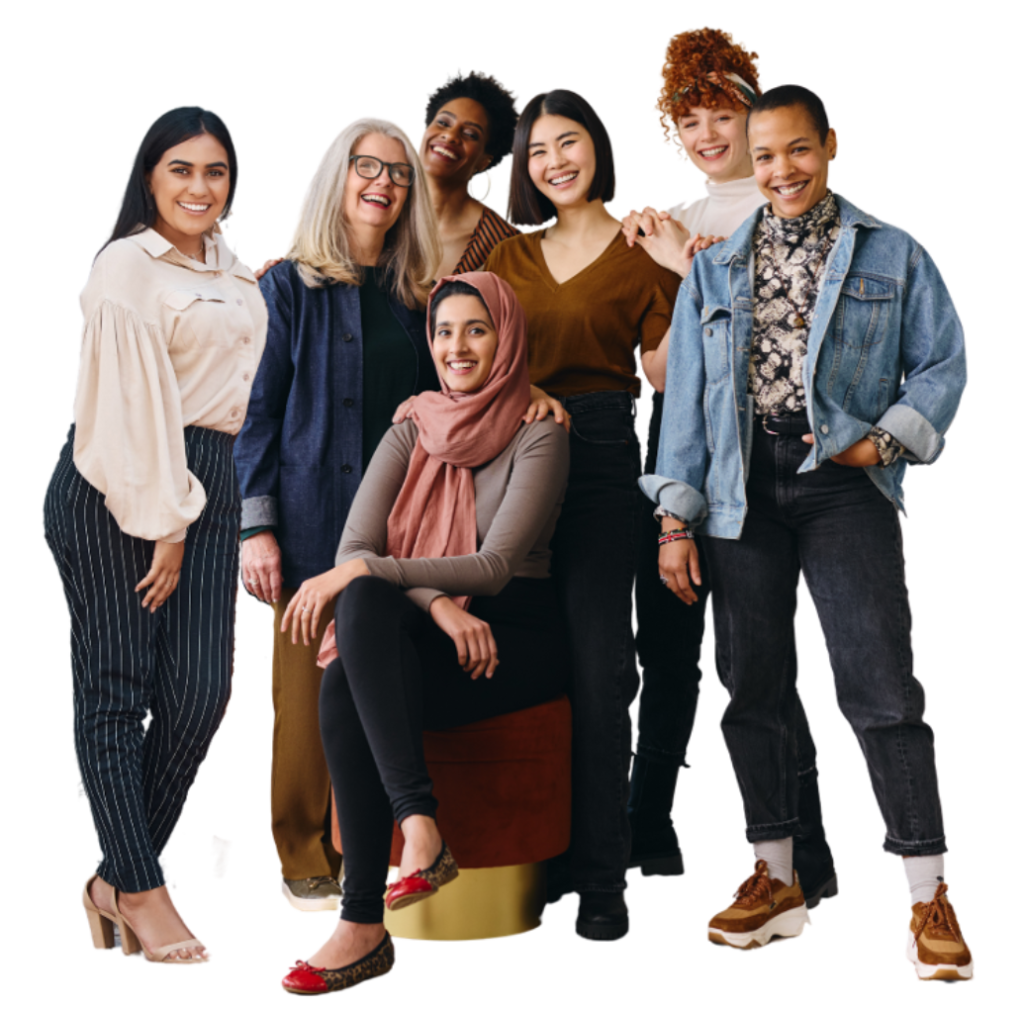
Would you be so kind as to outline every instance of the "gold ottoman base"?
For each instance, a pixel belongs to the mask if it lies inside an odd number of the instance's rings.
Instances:
[[[540,926],[540,914],[544,907],[546,871],[544,863],[460,870],[458,877],[429,898],[394,912],[385,911],[384,924],[388,931],[395,937],[441,941],[494,938],[522,933]]]

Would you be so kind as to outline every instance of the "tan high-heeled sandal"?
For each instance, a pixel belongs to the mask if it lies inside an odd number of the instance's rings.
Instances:
[[[147,960],[154,963],[187,965],[207,962],[207,957],[196,956],[188,958],[171,957],[168,955],[178,950],[204,945],[200,940],[193,938],[162,946],[150,952],[140,941],[129,923],[125,919],[118,906],[118,892],[115,888],[113,896],[114,915],[121,935],[122,947],[126,953],[133,953],[141,950]]]
[[[91,885],[99,876],[95,874],[87,880],[83,892],[83,905],[86,911],[95,949],[110,949],[115,947],[114,928],[117,919],[112,915],[99,909],[92,900],[90,894]]]

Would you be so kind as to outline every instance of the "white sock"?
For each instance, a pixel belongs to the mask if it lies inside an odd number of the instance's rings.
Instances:
[[[767,861],[769,876],[782,882],[788,886],[793,885],[793,837],[787,838],[754,842],[754,849],[755,859]]]
[[[910,888],[912,904],[920,902],[929,902],[933,899],[936,889],[944,880],[944,855],[937,855],[904,857],[902,860]]]

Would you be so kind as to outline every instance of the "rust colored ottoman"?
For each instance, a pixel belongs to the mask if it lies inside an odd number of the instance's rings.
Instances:
[[[493,937],[526,931],[539,925],[545,889],[544,861],[568,849],[570,835],[571,711],[568,699],[563,697],[539,706],[452,729],[424,732],[424,751],[438,801],[437,824],[461,870],[458,878],[431,898],[385,916],[385,925],[394,936],[430,939],[464,939]],[[404,839],[396,824],[392,843],[391,864],[399,864]],[[340,834],[336,814],[333,823],[333,845],[341,851]]]

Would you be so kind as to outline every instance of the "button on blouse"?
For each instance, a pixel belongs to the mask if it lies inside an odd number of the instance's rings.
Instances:
[[[187,258],[151,228],[108,245],[96,260],[81,299],[85,320],[75,412],[75,464],[84,478],[106,496],[106,505],[124,533],[148,540],[180,542],[207,502],[205,490],[187,466],[183,428],[194,425],[237,435],[245,419],[251,386],[266,340],[267,312],[254,276],[232,253],[219,233],[205,239],[206,264]]]

